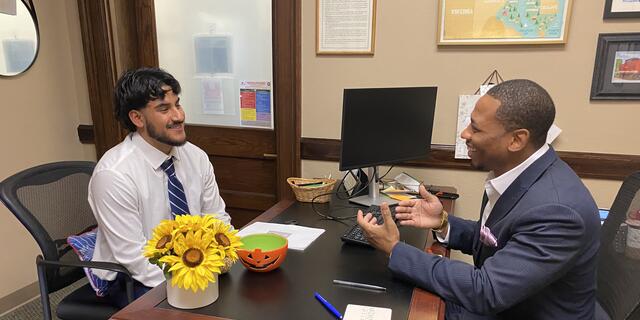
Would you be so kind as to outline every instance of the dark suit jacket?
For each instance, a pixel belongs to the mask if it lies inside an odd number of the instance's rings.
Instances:
[[[599,245],[599,231],[600,225],[597,207],[586,187],[566,163],[559,159],[552,148],[526,169],[508,188],[496,203],[486,223],[498,240],[498,247],[489,247],[479,241],[480,222],[466,220],[450,216],[450,238],[448,247],[473,255],[475,266],[425,253],[401,242],[394,247],[388,266],[396,275],[440,296],[449,302],[462,306],[466,314],[462,318],[475,319],[473,314],[494,315],[498,318],[511,319],[593,319],[595,306],[596,270],[596,257]]]

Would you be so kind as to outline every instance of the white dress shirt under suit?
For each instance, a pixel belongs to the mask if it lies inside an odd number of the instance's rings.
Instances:
[[[549,145],[545,143],[545,144],[524,161],[515,167],[498,177],[495,177],[494,171],[490,171],[485,181],[485,189],[488,199],[487,203],[482,214],[481,227],[484,227],[487,220],[494,206],[497,202],[499,198],[515,180],[519,175],[523,172],[533,163],[545,154],[549,149]],[[436,232],[436,236],[439,242],[446,244],[448,243],[450,233],[447,226],[447,234],[445,238],[441,238],[440,234]]]
[[[136,280],[149,287],[154,287],[165,280],[162,270],[149,262],[143,255],[143,248],[151,237],[153,229],[162,219],[171,219],[167,187],[168,179],[166,174],[159,166],[172,155],[177,176],[183,185],[191,214],[214,214],[225,223],[230,223],[230,217],[225,211],[225,203],[220,196],[212,165],[207,155],[203,150],[188,142],[184,146],[173,147],[170,155],[165,154],[149,144],[138,133],[131,133],[119,144],[105,153],[96,166],[89,185],[89,202],[98,223],[98,229],[93,261],[117,262],[125,266]],[[116,272],[94,269],[94,273],[99,277],[106,280],[115,280]]]

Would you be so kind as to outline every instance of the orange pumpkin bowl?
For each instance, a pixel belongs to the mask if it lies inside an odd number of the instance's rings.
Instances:
[[[287,253],[288,245],[287,239],[277,234],[266,233],[264,234],[255,234],[242,237],[243,246],[239,248],[237,252],[243,265],[249,270],[257,272],[266,272],[271,271],[279,267],[285,259]]]

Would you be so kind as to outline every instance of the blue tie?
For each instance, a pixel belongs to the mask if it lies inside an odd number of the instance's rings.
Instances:
[[[176,176],[175,169],[172,158],[168,159],[162,163],[161,167],[168,176],[168,194],[170,205],[172,216],[185,214],[189,214],[189,210],[183,186]]]

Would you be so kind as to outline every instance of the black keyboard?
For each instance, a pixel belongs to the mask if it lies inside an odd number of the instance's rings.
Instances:
[[[349,229],[345,234],[341,236],[342,241],[349,243],[371,246],[367,240],[361,227],[357,223]],[[362,211],[365,215],[370,212],[376,219],[378,226],[384,223],[382,215],[380,206],[376,205],[372,205],[367,209]],[[391,214],[395,221],[395,210],[396,206],[391,206],[390,208]]]

